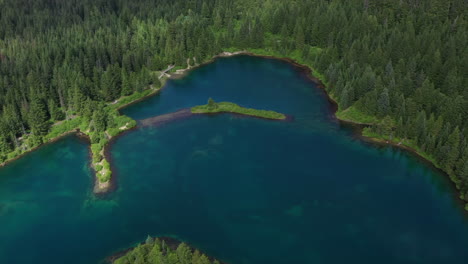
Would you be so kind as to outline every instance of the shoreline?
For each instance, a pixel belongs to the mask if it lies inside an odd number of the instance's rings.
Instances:
[[[254,53],[248,52],[237,54],[235,55],[244,55],[264,58],[271,59],[281,60],[289,63],[303,70],[306,75],[312,81],[323,91],[326,96],[326,98],[331,104],[331,108],[334,119],[344,124],[352,125],[358,127],[360,131],[357,134],[357,136],[367,142],[372,142],[372,143],[389,145],[403,149],[411,152],[418,155],[422,159],[428,163],[432,164],[433,167],[443,171],[443,170],[439,168],[431,161],[425,158],[416,150],[410,147],[403,144],[399,144],[395,142],[388,140],[382,140],[378,138],[364,136],[362,133],[362,129],[366,126],[370,126],[371,124],[362,123],[349,120],[344,120],[337,117],[336,114],[338,110],[338,103],[330,95],[326,90],[326,87],[323,81],[313,75],[313,69],[306,65],[301,64],[292,59],[288,58],[281,58],[273,56],[263,55],[258,55]]]
[[[210,116],[214,116],[218,115],[227,114],[237,117],[242,117],[258,119],[265,120],[281,122],[290,122],[294,121],[294,116],[285,114],[285,118],[281,119],[270,118],[253,115],[249,114],[241,113],[226,111],[219,111],[221,112],[205,113],[193,113],[193,115],[198,115],[202,116],[203,115]]]
[[[331,113],[330,118],[343,125],[349,125],[359,128],[355,133],[356,138],[364,142],[382,146],[389,146],[401,149],[407,151],[433,168],[442,173],[448,178],[454,187],[457,194],[459,194],[458,188],[456,188],[456,184],[448,174],[441,168],[422,154],[417,150],[401,143],[363,135],[362,131],[364,127],[372,125],[348,120],[341,119],[337,116],[338,108],[338,104],[334,98],[327,92],[326,87],[322,80],[314,75],[314,70],[307,65],[302,64],[293,59],[286,57],[280,57],[269,55],[263,55],[245,50],[233,52],[223,52],[212,57],[206,61],[199,64],[182,69],[177,70],[176,73],[169,74],[169,79],[179,79],[184,77],[192,71],[198,68],[212,63],[220,58],[225,58],[237,56],[250,56],[283,61],[288,63],[301,70],[309,80],[316,84],[318,88],[322,91],[330,106]],[[96,195],[104,195],[115,189],[116,182],[115,177],[111,177],[109,181],[103,184],[99,180],[96,171],[92,162],[92,152],[91,155],[91,167],[94,169],[95,185],[92,192]],[[17,160],[47,144],[53,143],[65,136],[74,133],[83,134],[89,138],[86,134],[75,128],[51,139],[31,149],[26,151],[11,159],[5,161],[0,164],[0,167],[4,167],[10,163]],[[165,88],[166,84],[164,81],[159,89],[155,89],[146,95],[124,104],[116,107],[115,110],[121,115],[120,110],[127,107],[145,100],[150,97],[160,94],[161,90]],[[110,148],[115,140],[126,132],[138,128],[139,124],[137,126],[124,130],[116,136],[110,138],[103,148],[104,155],[103,159],[107,160],[110,164],[112,172],[113,165],[111,161]],[[252,115],[228,112],[219,112],[217,113],[190,113],[194,115],[202,114],[209,115],[225,113],[229,113],[234,115],[247,116],[264,119],[270,119]],[[279,121],[288,121],[293,120],[293,117],[286,115],[285,119]],[[457,195],[457,198],[465,204],[467,203]],[[136,121],[139,123],[152,118]],[[163,122],[172,121],[171,118]],[[170,114],[178,113],[177,112],[169,113]],[[174,120],[178,119],[177,116]],[[157,118],[158,116],[152,117]]]
[[[13,158],[3,161],[5,162],[0,163],[0,168],[8,166],[11,163],[22,158],[27,155],[33,152],[46,145],[54,143],[63,138],[67,136],[72,134],[76,134],[80,137],[86,134],[84,134],[77,128],[74,129],[66,132],[65,132],[55,137],[44,142],[39,145],[27,150],[24,152],[18,155]]]
[[[124,135],[137,129],[138,126],[135,126],[128,129],[124,130],[116,136],[110,138],[108,143],[104,146],[103,153],[103,158],[109,162],[112,175],[107,183],[101,187],[99,180],[96,173],[94,175],[94,180],[95,184],[93,188],[93,193],[100,198],[105,198],[106,195],[111,193],[116,190],[118,186],[117,181],[118,177],[117,171],[114,164],[111,153],[111,148],[114,143],[119,137]],[[92,157],[91,160],[92,162]]]
[[[91,141],[89,135],[82,131],[77,127],[75,127],[42,143],[32,148],[25,151],[10,159],[8,159],[0,163],[0,168],[7,166],[13,162],[18,160],[29,154],[30,154],[38,150],[42,147],[56,142],[67,136],[74,134],[76,136],[81,139],[85,139],[88,144],[89,157],[88,155],[90,169],[93,171],[93,185],[92,189],[94,194],[99,196],[107,193],[114,189],[114,181],[112,176],[108,182],[101,182],[98,177],[98,171],[96,171],[93,161],[93,154],[91,148]],[[114,111],[117,111],[118,115],[122,115],[120,110],[133,104],[137,103],[146,99],[153,96],[158,95],[164,86],[164,85],[159,88],[151,88],[145,91],[150,91],[149,93],[132,101],[123,104],[116,107]],[[115,139],[122,135],[126,132],[131,130],[135,127],[131,127],[121,131],[118,135],[109,138],[109,142],[104,145],[103,150],[103,159],[109,162],[110,158],[108,151],[110,141]],[[108,106],[112,106],[112,104],[108,104]],[[58,122],[63,123],[63,120]],[[120,98],[121,100],[126,98]],[[54,123],[53,126],[58,123]]]
[[[326,90],[325,84],[318,78],[313,75],[313,70],[306,65],[300,64],[288,58],[283,58],[284,60],[293,64],[294,65],[307,71],[307,75],[311,76],[311,80],[316,83],[319,88],[324,91],[328,101],[332,104],[333,115],[336,120],[342,124],[347,125],[351,125],[357,128],[358,131],[355,131],[357,138],[365,142],[374,144],[375,145],[386,146],[390,146],[404,150],[409,152],[416,156],[427,164],[430,164],[432,168],[444,173],[449,179],[450,177],[444,170],[438,167],[435,163],[430,160],[426,158],[417,150],[411,147],[399,142],[395,142],[391,140],[386,140],[374,137],[364,136],[362,130],[366,127],[371,126],[374,124],[362,123],[349,120],[340,119],[336,114],[338,110],[338,103],[330,95]]]
[[[326,98],[330,104],[330,108],[332,111],[332,117],[341,125],[353,126],[358,131],[354,131],[355,137],[365,143],[371,144],[378,147],[388,146],[400,149],[408,152],[416,158],[438,172],[444,175],[445,178],[449,180],[452,186],[456,200],[460,202],[464,211],[468,211],[468,203],[460,197],[460,193],[456,183],[449,174],[432,161],[427,158],[417,150],[400,142],[395,142],[391,140],[387,140],[374,137],[370,137],[363,135],[363,129],[368,126],[372,126],[373,124],[362,123],[349,120],[340,119],[337,115],[338,109],[338,104],[334,98],[327,92],[326,87],[322,80],[313,75],[314,70],[308,66],[300,63],[291,58],[283,57],[278,57],[267,55],[261,55],[246,51],[233,52],[231,56],[243,55],[271,59],[284,61],[291,64],[304,72],[308,79],[315,83],[320,90],[322,90]]]
[[[133,101],[126,103],[122,105],[119,105],[116,109],[120,115],[122,115],[120,112],[121,109],[125,108],[140,102],[145,100],[153,96],[154,96],[158,95],[165,86],[166,85],[164,85],[159,88],[156,89],[152,88],[154,90],[152,91],[146,95]]]
[[[218,59],[221,58],[226,58],[241,55],[248,55],[260,57],[256,55],[247,51],[238,51],[236,52],[223,52],[219,54],[215,55],[206,61],[196,65],[187,67],[187,68],[177,70],[175,73],[169,73],[169,79],[180,79],[184,77],[190,72],[196,69],[214,62]]]
[[[106,184],[102,184],[97,176],[95,172],[93,193],[99,197],[104,198],[108,194],[116,190],[118,185],[118,175],[111,153],[111,148],[119,137],[143,127],[159,127],[168,123],[195,117],[200,116],[212,116],[224,114],[229,114],[235,116],[253,118],[274,121],[287,122],[291,122],[295,119],[293,116],[284,114],[285,118],[281,119],[275,119],[243,113],[224,111],[209,113],[211,112],[203,113],[193,113],[190,108],[184,108],[173,112],[155,116],[145,119],[137,121],[137,125],[122,132],[116,136],[110,138],[106,145],[104,147],[104,158],[109,162],[112,173],[112,176]],[[90,159],[92,162],[92,154],[90,148]],[[90,167],[94,167],[92,163]]]
[[[111,175],[110,179],[105,182],[101,182],[98,176],[99,171],[96,171],[95,166],[93,162],[93,155],[91,149],[91,145],[89,146],[90,150],[90,158],[91,162],[90,166],[94,171],[94,178],[93,193],[97,196],[103,198],[107,194],[112,192],[116,190],[117,186],[116,176],[116,172],[111,156],[110,151],[110,147],[112,146],[116,139],[130,131],[135,129],[139,126],[137,125],[129,128],[126,128],[116,135],[108,138],[108,142],[104,145],[102,150],[103,158],[109,164],[109,168]],[[148,98],[154,96],[159,95],[165,84],[159,88],[154,89],[147,94],[141,97],[127,103],[120,105],[115,108],[115,112],[116,110],[119,116],[123,114],[119,111],[122,109],[147,99]]]
[[[358,129],[355,133],[356,138],[366,143],[372,144],[375,146],[389,146],[401,149],[407,151],[426,164],[430,165],[432,169],[434,169],[443,174],[448,178],[456,190],[456,194],[459,194],[456,184],[446,172],[431,161],[426,158],[416,150],[406,145],[388,140],[383,140],[376,138],[364,136],[362,133],[363,128],[372,124],[361,123],[350,120],[341,119],[337,117],[338,108],[338,104],[334,98],[327,92],[326,87],[322,80],[314,75],[314,70],[308,66],[300,63],[293,59],[286,57],[280,57],[269,55],[262,55],[247,51],[246,49],[241,51],[231,52],[223,52],[212,57],[206,61],[196,65],[188,67],[184,69],[180,69],[175,73],[169,74],[169,79],[178,79],[183,78],[192,71],[198,68],[214,62],[220,58],[225,58],[237,56],[250,56],[283,61],[290,64],[299,69],[304,73],[306,77],[314,83],[323,92],[324,96],[329,103],[329,105],[331,112],[330,118],[342,125],[350,125]],[[287,118],[283,121],[293,120],[293,118],[286,114]],[[138,101],[130,103],[126,106],[142,101],[147,97],[145,97]],[[244,114],[230,113],[230,114],[242,116],[248,116]],[[221,113],[204,113],[205,115],[220,114]],[[465,203],[458,195],[456,195],[457,199]],[[260,118],[262,117],[250,116],[256,118]],[[160,90],[164,88],[165,84],[160,89]],[[119,107],[120,109],[124,107]],[[174,112],[169,114],[174,114]]]

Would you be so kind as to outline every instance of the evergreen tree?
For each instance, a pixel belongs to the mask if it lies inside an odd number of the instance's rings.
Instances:
[[[122,71],[122,96],[127,96],[131,94],[132,92],[132,90],[129,78],[125,72],[126,71]]]
[[[343,110],[348,108],[349,107],[351,103],[349,98],[348,87],[345,87],[342,92],[340,96],[340,105],[341,105]]]
[[[389,113],[390,107],[390,102],[388,90],[387,88],[384,88],[379,97],[378,102],[378,107],[379,115],[382,116],[386,115]]]
[[[154,239],[150,236],[148,235],[145,241],[145,244],[153,244],[154,243]]]
[[[63,120],[65,117],[64,113],[60,110],[54,101],[55,100],[49,99],[48,102],[48,109],[52,119],[56,121],[61,120]]]
[[[213,110],[217,108],[218,108],[218,106],[216,102],[211,98],[209,98],[208,101],[208,109]]]
[[[192,252],[191,250],[186,244],[182,243],[177,247],[177,250],[176,250],[178,258],[180,262],[180,264],[191,264],[190,260],[192,259]]]
[[[106,122],[107,118],[106,113],[102,107],[102,106],[95,111],[92,118],[94,127],[94,130],[97,132],[103,132],[106,130],[107,124]]]
[[[304,31],[299,21],[298,21],[295,28],[295,37],[296,49],[301,51],[304,49],[305,41]]]
[[[28,122],[31,129],[31,131],[35,136],[39,137],[45,135],[48,131],[50,126],[49,121],[48,112],[47,114],[46,108],[43,102],[38,98],[34,98],[30,105],[30,108]]]
[[[453,168],[459,156],[460,150],[459,152],[460,140],[460,131],[458,127],[456,127],[449,137],[447,143],[448,150],[448,154],[446,160],[445,167],[449,174],[453,172]]]

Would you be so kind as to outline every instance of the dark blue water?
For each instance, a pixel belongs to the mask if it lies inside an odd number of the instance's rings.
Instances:
[[[144,127],[119,138],[111,150],[119,188],[106,199],[95,199],[91,193],[91,175],[87,165],[88,151],[85,143],[73,137],[68,137],[55,144],[47,146],[0,170],[0,263],[95,263],[118,249],[128,247],[145,239],[146,235],[169,235],[183,240],[222,260],[235,264],[328,263],[468,263],[468,221],[447,178],[406,152],[391,148],[371,146],[354,139],[350,130],[341,127],[333,118],[325,96],[299,70],[284,62],[243,56],[218,60],[192,72],[184,79],[170,81],[160,95],[126,109],[125,114],[141,119],[204,103],[209,96],[218,101],[231,101],[245,106],[282,112],[296,117],[293,122],[279,122],[225,115],[196,117],[166,124],[160,127]]]

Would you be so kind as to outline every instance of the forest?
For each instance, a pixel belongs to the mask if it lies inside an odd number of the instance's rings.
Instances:
[[[220,264],[220,262],[216,260],[212,260],[207,256],[199,252],[198,250],[190,248],[186,243],[176,243],[168,244],[165,239],[163,239],[148,237],[144,244],[139,245],[128,252],[123,256],[112,262],[115,264],[190,264]],[[169,242],[175,242],[172,238]]]
[[[462,199],[468,202],[468,108],[467,11],[467,2],[462,0],[260,0],[41,0],[0,0],[0,160],[5,160],[47,140],[55,122],[63,120],[69,121],[78,116],[80,125],[89,131],[98,133],[117,126],[114,115],[104,110],[108,104],[121,97],[143,92],[151,87],[161,85],[154,73],[174,63],[178,68],[186,68],[188,59],[194,65],[204,62],[223,51],[246,50],[259,54],[291,58],[313,69],[313,74],[324,82],[328,93],[339,105],[337,115],[340,119],[365,124],[364,134],[409,146],[447,173],[455,183]],[[98,135],[93,142],[97,144],[106,139]]]

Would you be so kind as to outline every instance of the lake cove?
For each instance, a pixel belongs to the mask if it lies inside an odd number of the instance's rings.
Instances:
[[[76,137],[68,136],[0,169],[0,263],[46,263],[97,264],[114,253],[142,242],[148,236],[169,236],[185,242],[222,261],[230,264],[337,263],[464,263],[468,261],[468,220],[448,178],[405,151],[386,146],[378,147],[358,140],[352,130],[337,123],[325,94],[301,70],[283,61],[247,56],[223,58],[190,72],[183,78],[169,81],[160,94],[122,110],[124,114],[138,121],[203,104],[211,97],[217,102],[232,102],[249,108],[271,110],[294,117],[293,122],[280,122],[228,114],[192,116],[171,122],[147,123],[115,140],[109,150],[118,189],[100,200],[92,194],[93,177],[89,165],[87,144]]]

